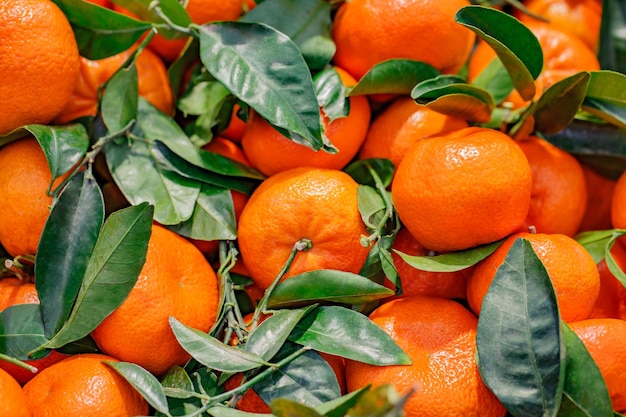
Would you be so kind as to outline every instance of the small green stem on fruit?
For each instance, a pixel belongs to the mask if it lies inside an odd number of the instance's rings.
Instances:
[[[361,240],[361,245],[365,247],[369,246],[375,241],[381,238],[384,228],[388,221],[394,217],[393,203],[383,183],[375,169],[367,162],[364,163],[374,181],[377,191],[383,200],[385,206],[385,210],[383,215],[379,221],[375,226],[375,230],[367,237],[363,236]]]
[[[190,36],[194,36],[194,31],[190,27],[186,27],[178,25],[171,21],[171,20],[163,11],[160,6],[159,1],[154,1],[150,2],[149,9],[154,11],[157,16],[164,21],[165,25],[170,29],[172,29],[176,31]]]
[[[0,353],[0,361],[4,361],[5,362],[10,363],[19,367],[27,370],[33,373],[34,373],[38,372],[38,368],[12,357],[8,356],[4,354]]]
[[[266,312],[267,305],[271,294],[282,278],[283,278],[290,268],[297,253],[306,251],[312,248],[313,244],[311,240],[307,238],[303,238],[295,243],[289,256],[283,267],[269,287],[266,290],[256,309],[255,309],[250,331],[251,333],[258,326],[258,322],[261,314]]]
[[[218,275],[224,287],[224,306],[223,304],[224,318],[221,322],[225,324],[219,328],[218,334],[225,330],[223,342],[229,344],[233,332],[240,341],[244,340],[246,336],[245,332],[246,326],[235,296],[235,286],[231,278],[229,271],[235,266],[237,258],[237,251],[234,247],[231,242],[221,241],[219,250],[220,264],[218,271]]]

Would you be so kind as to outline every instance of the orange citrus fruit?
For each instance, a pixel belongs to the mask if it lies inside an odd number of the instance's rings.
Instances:
[[[25,394],[19,383],[9,374],[0,368],[0,415],[9,417],[31,417],[30,407]]]
[[[461,8],[470,4],[468,0],[442,0],[435,2],[428,0],[353,0],[342,3],[338,9],[331,28],[331,35],[336,45],[336,51],[333,59],[335,64],[349,72],[354,78],[359,79],[375,65],[389,59],[402,58],[425,62],[443,73],[456,73],[462,67],[469,55],[476,37],[473,32],[455,22],[455,13]]]
[[[624,334],[626,334],[626,321],[612,318],[585,319],[568,325],[582,341],[591,356],[600,370],[609,393],[614,410],[621,412],[626,411],[626,374],[623,370],[626,365],[626,345],[624,345]]]
[[[397,271],[401,280],[403,293],[402,292],[401,297],[420,295],[440,297],[444,298],[465,299],[467,282],[472,271],[471,267],[455,272],[431,272],[418,269],[406,263],[396,251],[413,256],[424,256],[433,255],[420,244],[410,233],[405,227],[402,227],[397,234],[392,245],[392,258]],[[385,281],[385,286],[390,286],[391,282]]]
[[[0,278],[0,312],[10,306],[17,304],[38,304],[39,302],[38,294],[34,283],[30,282],[26,282],[19,278],[15,277]]]
[[[240,105],[234,104],[232,111],[230,121],[227,127],[218,134],[236,143],[240,143],[244,132],[246,123],[239,116]]]
[[[578,38],[549,24],[540,22],[530,22],[526,25],[537,38],[543,52],[544,64],[541,72],[535,81],[537,92],[535,98],[539,97],[543,91],[556,82],[582,71],[596,71],[600,69],[599,62],[594,52]],[[485,42],[478,43],[469,60],[468,71],[468,78],[471,83],[496,57],[494,50]],[[506,100],[512,103],[514,107],[520,107],[527,104],[515,90]]]
[[[305,146],[292,141],[284,136],[275,129],[259,115],[252,111],[247,122],[241,141],[242,148],[252,167],[268,176],[292,168],[306,166],[335,169],[342,169],[353,159],[365,139],[369,126],[371,111],[367,99],[363,96],[350,97],[350,111],[349,116],[335,119],[331,123],[324,114],[324,133],[333,145],[337,148],[338,152],[333,154],[323,150],[315,151]],[[343,83],[347,86],[353,85],[357,82],[342,69],[336,68]]]
[[[70,98],[78,77],[79,67],[79,53],[73,30],[65,15],[54,2],[47,0],[13,0],[0,2],[0,80],[0,136],[18,127],[29,124],[48,124],[59,114]]]
[[[115,55],[99,60],[90,60],[84,57],[80,57],[80,74],[71,97],[67,104],[56,119],[56,123],[65,124],[80,117],[96,115],[98,108],[99,90],[102,85],[107,82],[132,54],[134,47]],[[139,55],[136,61],[138,80],[138,94],[166,114],[172,114],[174,109],[173,94],[165,65],[161,59],[148,49],[144,49]]]
[[[103,352],[124,361],[136,363],[156,375],[162,374],[174,365],[182,365],[191,357],[177,341],[170,327],[169,318],[173,317],[187,326],[207,333],[216,320],[218,304],[218,289],[217,278],[211,266],[202,254],[191,242],[162,226],[153,225],[145,263],[135,285],[124,302],[90,334]]]
[[[617,318],[626,319],[626,289],[616,276],[609,270],[605,259],[602,259],[597,265],[600,278],[600,292],[589,318]],[[623,244],[622,240],[618,239],[611,249],[611,254],[615,261],[622,271],[626,271],[626,249]]]
[[[46,193],[52,180],[52,175],[46,158],[37,140],[31,136],[25,138],[12,142],[0,148],[0,198],[3,202],[3,208],[0,212],[0,243],[11,256],[26,255],[35,255],[44,226],[49,214],[53,199]]]
[[[568,323],[588,318],[598,297],[600,289],[600,279],[596,264],[594,260],[584,247],[572,238],[561,234],[542,234],[520,233],[511,236],[494,252],[476,265],[468,282],[467,293],[467,299],[470,307],[476,314],[480,314],[483,299],[498,269],[502,264],[509,250],[517,238],[524,238],[530,242],[535,252],[545,267],[555,291],[561,318]]]
[[[409,97],[398,97],[376,117],[369,128],[366,138],[359,152],[359,159],[376,158],[385,158],[391,160],[396,168],[412,144],[419,140],[429,136],[468,127],[467,121],[439,113],[427,107],[418,105]]]
[[[587,200],[583,217],[578,232],[597,230],[606,230],[611,228],[611,204],[614,189],[617,181],[613,179],[603,176],[585,164],[581,164],[585,176],[587,192]]]
[[[581,39],[591,50],[597,50],[599,37],[602,13],[602,0],[527,0],[523,3],[527,10],[548,20],[550,24]],[[516,8],[514,14],[522,23],[535,22],[538,20]]]
[[[399,393],[405,393],[410,389],[416,389],[404,406],[405,417],[488,416],[505,416],[506,410],[481,379],[475,359],[477,318],[468,310],[456,301],[435,297],[416,296],[393,300],[380,306],[369,315],[370,319],[384,330],[411,357],[412,365],[377,366],[346,359],[346,377],[348,392],[370,385],[393,384]]]
[[[126,379],[105,363],[105,361],[118,362],[115,358],[99,354],[80,354],[71,356],[45,369],[25,385],[23,389],[32,412],[32,417],[72,417],[90,417],[113,416],[128,417],[148,414],[149,408],[148,404]]]
[[[264,180],[252,194],[241,215],[238,227],[238,238],[242,259],[253,281],[264,290],[274,281],[290,256],[295,244],[306,238],[310,243],[310,248],[298,253],[283,279],[307,271],[322,269],[334,269],[358,273],[365,262],[369,249],[361,245],[360,238],[367,233],[358,210],[357,183],[347,174],[338,170],[314,168],[294,168],[274,175]]]
[[[587,201],[587,190],[584,172],[578,160],[569,153],[536,136],[531,136],[526,139],[517,142],[525,154],[531,167],[532,175],[532,190],[530,208],[522,231],[528,231],[531,225],[537,233],[557,234],[556,233],[574,236],[578,230],[583,218]]]
[[[613,192],[611,200],[611,223],[614,228],[625,229],[626,227],[626,172],[621,174],[621,175],[618,179]]]
[[[494,129],[470,127],[420,140],[411,147],[398,167],[391,186],[393,202],[400,219],[410,232],[425,248],[438,252],[456,251],[499,240],[518,230],[526,218],[530,204],[532,184],[531,170],[527,159],[521,149],[510,137]]]

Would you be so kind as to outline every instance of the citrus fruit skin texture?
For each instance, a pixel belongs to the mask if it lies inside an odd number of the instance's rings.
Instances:
[[[0,80],[0,135],[27,124],[46,124],[52,121],[63,108],[71,96],[79,72],[79,55],[74,33],[65,15],[51,0],[12,0],[0,2]]]
[[[50,207],[53,201],[52,197],[47,194],[47,190],[52,180],[52,175],[45,156],[37,140],[33,137],[26,137],[3,146],[0,151],[0,198],[3,202],[3,208],[0,212],[0,242],[11,256],[24,255],[35,255],[44,226],[50,212]]]
[[[70,99],[65,107],[56,119],[58,124],[66,124],[80,117],[96,115],[98,109],[99,91],[100,87],[110,79],[132,54],[134,47],[118,54],[99,60],[90,60],[84,57],[80,57],[80,74]],[[159,57],[148,49],[144,49],[139,55],[136,61],[136,65],[138,80],[138,94],[166,114],[172,114],[174,109],[173,94],[165,65]]]
[[[20,384],[8,373],[1,369],[0,370],[0,415],[14,417],[31,417],[31,414],[28,402]]]
[[[609,270],[605,259],[602,259],[597,265],[600,278],[600,292],[589,318],[615,318],[626,319],[626,289],[616,276]],[[611,249],[611,254],[613,258],[622,271],[626,270],[626,249],[621,239],[618,239]]]
[[[10,306],[17,304],[39,304],[38,294],[33,282],[27,282],[15,277],[8,277],[0,279],[0,312]]]
[[[342,169],[354,158],[365,139],[369,126],[371,111],[369,104],[365,96],[350,97],[350,112],[347,117],[337,118],[330,122],[322,109],[324,133],[333,145],[337,148],[338,152],[333,154],[323,150],[315,151],[303,145],[294,142],[281,134],[255,112],[251,112],[241,140],[241,146],[252,167],[269,176],[288,169],[305,166],[334,169]],[[355,80],[346,72],[340,68],[335,67],[344,85],[348,86],[356,84]]]
[[[611,203],[611,221],[613,228],[617,228],[621,229],[626,228],[626,173],[623,173],[619,178],[615,186],[612,196]]]
[[[124,378],[103,361],[118,362],[115,358],[99,354],[81,354],[71,356],[45,369],[23,387],[29,405],[32,411],[32,417],[128,417],[148,414],[149,408],[148,404],[141,396]]]
[[[598,367],[603,377],[611,399],[614,410],[622,413],[626,408],[626,373],[623,372],[626,365],[626,347],[624,343],[624,334],[626,334],[626,321],[612,318],[600,318],[598,319],[588,319],[569,324],[571,329],[580,338]]]
[[[531,171],[527,158],[516,143],[503,133],[487,128],[471,127],[417,141],[409,150],[400,164],[391,185],[392,197],[398,215],[411,234],[426,248],[438,252],[461,250],[502,239],[520,228],[527,216],[531,198],[532,182]]]
[[[587,194],[587,201],[585,209],[585,213],[581,222],[578,232],[597,230],[606,230],[612,228],[611,219],[611,207],[613,194],[617,180],[605,177],[586,165],[582,164],[583,171],[585,175]]]
[[[378,115],[371,124],[364,142],[359,152],[359,159],[376,158],[385,158],[391,160],[396,168],[412,144],[419,140],[429,136],[469,127],[465,120],[441,114],[427,107],[417,105],[414,100],[409,97],[400,97],[395,100]]]
[[[358,184],[347,174],[338,170],[314,168],[294,168],[272,176],[263,181],[251,196],[240,217],[238,229],[239,245],[242,259],[251,277],[264,291],[278,275],[288,259],[295,244],[303,239],[309,239],[312,245],[310,249],[298,253],[283,279],[307,271],[322,269],[335,269],[358,273],[365,262],[369,249],[360,245],[360,237],[367,234],[358,210],[357,193]]]
[[[331,30],[331,35],[336,45],[336,52],[333,59],[336,65],[345,69],[358,80],[376,64],[389,59],[400,58],[422,61],[434,67],[443,73],[456,73],[462,66],[469,55],[475,39],[474,32],[454,22],[454,15],[461,8],[471,3],[465,0],[355,0],[342,3],[337,12]]]
[[[207,333],[216,320],[218,305],[218,287],[216,274],[202,254],[191,242],[162,226],[153,225],[145,263],[135,285],[124,302],[90,334],[102,351],[123,361],[136,363],[156,375],[161,375],[174,365],[183,365],[191,357],[178,343],[169,325],[169,317],[173,317],[187,326]]]
[[[531,166],[533,185],[529,212],[522,230],[527,232],[532,225],[538,233],[553,234],[557,233],[572,236],[576,234],[582,221],[587,203],[587,189],[585,175],[579,162],[569,153],[536,136],[530,136],[528,139],[516,141],[525,154]]]
[[[392,258],[401,280],[403,293],[398,297],[414,296],[417,295],[432,296],[453,299],[465,299],[467,282],[472,270],[472,266],[456,272],[431,272],[418,269],[406,263],[396,251],[413,256],[426,256],[431,254],[409,233],[409,230],[403,227],[399,231],[396,236],[392,245]],[[385,281],[385,285],[393,289],[390,281]]]
[[[482,381],[475,359],[477,318],[463,306],[455,301],[434,297],[416,296],[393,300],[380,306],[369,315],[370,319],[384,330],[412,358],[412,365],[376,366],[346,359],[346,377],[348,393],[370,384],[375,386],[387,383],[393,384],[399,393],[405,393],[412,388],[416,388],[403,409],[408,417],[482,416],[505,416],[505,409]]]
[[[602,0],[526,0],[523,5],[531,12],[548,19],[549,23],[561,30],[569,33],[577,37],[587,45],[593,51],[597,50],[601,22],[602,10]],[[514,14],[522,23],[537,22],[538,20],[531,16],[515,8]]]
[[[529,241],[538,257],[545,267],[554,288],[561,317],[564,321],[569,323],[588,318],[598,297],[600,289],[600,277],[594,260],[584,247],[572,238],[559,234],[542,234],[520,233],[508,237],[497,250],[476,265],[468,282],[467,293],[467,299],[470,307],[476,314],[480,314],[482,302],[498,269],[502,264],[509,250],[517,238],[523,238]]]

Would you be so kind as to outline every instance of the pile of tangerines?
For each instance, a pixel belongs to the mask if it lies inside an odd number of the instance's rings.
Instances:
[[[593,114],[589,77],[621,76],[600,64],[602,15],[614,2],[597,0],[543,0],[476,2],[461,0],[241,1],[3,0],[0,4],[0,256],[0,416],[159,416],[272,414],[276,415],[539,416],[613,416],[626,410],[626,275],[626,248],[620,236],[626,227],[626,175],[601,159],[555,145],[550,139],[579,123],[622,131],[624,122],[610,110],[625,105],[621,97]],[[533,58],[513,60],[515,39],[507,39],[508,28],[533,40],[541,53],[530,83],[502,68],[531,62]],[[310,82],[317,97],[312,111],[286,99],[308,96],[298,83]],[[420,101],[412,88],[426,84],[452,92]],[[278,45],[302,52],[289,62]],[[486,99],[472,88],[480,85],[498,97]],[[504,89],[488,90],[490,80],[504,81]],[[275,42],[264,50],[254,36]],[[575,108],[560,121],[570,102]],[[608,95],[620,86],[603,86]],[[253,67],[266,58],[268,67]]]

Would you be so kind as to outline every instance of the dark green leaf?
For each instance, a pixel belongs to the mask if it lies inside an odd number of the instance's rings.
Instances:
[[[69,171],[85,154],[89,146],[89,137],[84,126],[79,124],[73,124],[62,126],[34,125],[28,125],[24,128],[36,137],[46,156],[53,178],[56,178]]]
[[[546,89],[538,101],[533,114],[535,121],[535,129],[541,133],[548,134],[559,132],[570,124],[579,110],[583,101],[589,80],[589,73],[585,72],[580,72],[557,82]]]
[[[523,99],[530,100],[535,96],[534,78],[535,80],[543,68],[543,52],[537,39],[528,28],[512,16],[493,8],[480,6],[467,6],[460,9],[456,14],[456,21],[474,31],[480,38],[491,46],[508,71],[514,85]]]
[[[167,225],[177,224],[192,217],[195,202],[200,192],[201,183],[195,180],[185,178],[174,172],[164,169],[158,164],[149,144],[141,140],[133,140],[130,144],[110,142],[106,144],[104,149],[109,170],[118,186],[126,198],[131,204],[136,205],[146,202],[154,206],[154,219],[162,224]]]
[[[38,247],[35,267],[36,285],[41,305],[46,336],[51,337],[58,331],[67,319],[79,290],[90,258],[103,223],[104,215],[104,202],[99,186],[89,172],[81,171],[72,177],[54,205],[44,227]]]
[[[491,118],[491,114],[495,106],[493,96],[487,91],[473,85],[467,84],[459,77],[452,75],[444,75],[424,81],[415,86],[411,92],[411,96],[418,104],[426,106],[438,112],[451,116],[484,123],[488,122]]]
[[[353,391],[337,399],[326,402],[315,407],[315,410],[326,417],[343,417],[347,415],[348,410],[355,406],[363,395],[369,390],[369,386]]]
[[[267,364],[263,359],[254,354],[246,352],[239,348],[230,346],[221,342],[209,335],[184,325],[172,317],[170,320],[170,325],[178,341],[185,350],[198,362],[212,369],[224,372],[241,372],[257,368]]]
[[[151,24],[137,20],[83,0],[53,0],[68,18],[74,30],[81,56],[94,60],[101,59],[125,51],[138,41],[143,34],[152,28]]]
[[[258,3],[256,7],[243,16],[239,21],[253,23],[264,23],[280,31],[290,37],[300,49],[309,67],[313,70],[319,70],[329,63],[335,52],[335,46],[330,37],[329,29],[331,24],[331,4],[324,0],[269,0]]]
[[[318,101],[323,110],[325,115],[329,118],[329,123],[338,118],[347,117],[350,111],[350,100],[345,96],[346,89],[336,69],[331,67],[317,73],[313,79],[315,91],[318,98]]]
[[[394,295],[392,291],[360,275],[336,270],[316,270],[294,276],[280,283],[271,293],[268,303],[268,308],[280,308],[291,307],[296,305],[311,304],[319,302],[327,302],[349,304],[360,304]]]
[[[494,98],[495,103],[500,103],[510,95],[514,88],[511,78],[508,73],[501,60],[495,57],[480,74],[476,78],[472,80],[471,84],[488,91]]]
[[[416,256],[408,255],[396,250],[392,250],[396,253],[407,263],[414,268],[426,271],[435,272],[453,272],[465,269],[479,262],[491,254],[501,245],[502,241],[496,242],[461,251],[453,252],[445,254],[432,256]]]
[[[614,234],[614,230],[601,230],[599,231],[589,231],[581,233],[575,236],[575,238],[591,255],[596,263],[599,263],[605,256],[605,252],[608,244]]]
[[[605,248],[605,261],[610,272],[621,282],[624,287],[626,287],[626,274],[619,265],[618,265],[611,252],[613,246],[617,240],[626,234],[626,230],[615,229],[613,234],[611,238],[607,244]]]
[[[145,261],[152,223],[153,207],[143,202],[141,205],[129,207],[112,213],[106,221],[98,238],[87,266],[81,286],[71,313],[61,329],[51,339],[46,347],[57,348],[88,335],[98,324],[121,304],[135,284]]]
[[[190,219],[169,228],[181,235],[195,239],[210,241],[211,240],[234,240],[236,237],[236,225],[233,202],[231,192],[225,189],[219,188],[207,184],[203,184],[196,201],[193,213]]]
[[[556,146],[576,156],[599,173],[613,179],[617,179],[626,168],[626,129],[621,129],[611,125],[601,125],[582,121],[574,120],[569,126],[557,133],[543,135],[547,140]]]
[[[102,118],[107,128],[110,132],[119,132],[124,130],[129,124],[133,120],[137,118],[138,94],[138,79],[137,68],[133,62],[130,65],[123,67],[112,76],[108,82],[102,98],[101,109]]]
[[[106,364],[110,366],[127,380],[141,395],[153,408],[162,413],[170,416],[166,398],[161,385],[156,377],[141,367],[133,363],[123,362],[117,362],[105,361]]]
[[[359,185],[357,190],[358,198],[358,206],[361,217],[368,230],[376,230],[378,225],[382,218],[387,207],[385,201],[375,188],[365,185]]]
[[[198,393],[202,393],[208,396],[214,396],[222,393],[223,389],[218,384],[216,375],[205,367],[201,367],[197,371],[190,373],[189,377],[193,384],[193,392]],[[168,403],[170,411],[174,416],[183,416],[192,415],[200,409],[203,405],[202,401],[195,396],[191,398],[168,398]],[[182,389],[177,392],[183,394]],[[157,412],[156,416],[163,416]]]
[[[173,29],[169,30],[167,24],[157,11],[159,8],[162,15],[163,13],[170,21],[179,26],[186,27],[193,22],[183,6],[178,0],[160,0],[156,5],[152,3],[152,0],[121,0],[116,1],[144,21],[156,23],[161,23],[158,27],[158,33],[169,39],[175,37],[179,38],[185,35],[178,33]]]
[[[351,409],[346,413],[351,417],[404,417],[404,406],[409,397],[413,392],[412,390],[401,396],[398,393],[392,383],[387,383],[373,388],[365,393],[359,398],[359,402]]]
[[[273,403],[271,405],[272,415],[279,417],[322,417],[314,408],[306,406],[297,402],[288,399],[282,398],[278,398],[271,402]]]
[[[554,416],[559,408],[563,391],[565,347],[562,337],[556,296],[547,272],[528,241],[520,238],[514,243],[496,274],[483,301],[477,329],[477,346],[479,370],[483,380],[494,393],[510,413],[518,417]],[[516,366],[501,366],[512,363]]]
[[[610,397],[600,371],[582,342],[577,335],[563,322],[563,331],[566,348],[565,377],[562,402],[557,416],[564,417],[613,417],[613,410]]]
[[[340,397],[340,388],[335,373],[326,360],[322,358],[318,352],[310,350],[294,359],[254,385],[254,389],[257,393],[268,405],[278,398],[285,398],[307,406],[315,406]],[[276,362],[301,348],[297,345],[286,343],[277,356]]]
[[[28,353],[39,348],[47,341],[44,331],[44,326],[42,318],[40,305],[35,304],[19,304],[10,306],[0,312],[0,353],[22,360],[26,360],[31,359]]]
[[[582,104],[582,108],[586,111],[599,118],[615,125],[621,128],[626,128],[626,94],[623,92],[626,87],[626,75],[619,73],[605,70],[591,72],[591,76],[586,96]]]
[[[219,82],[214,80],[206,80],[195,83],[191,86],[179,100],[177,104],[178,108],[186,115],[197,116],[209,113],[215,118],[218,114],[221,106],[225,98],[231,95],[229,91]]]
[[[254,413],[242,411],[232,408],[224,406],[216,406],[208,409],[207,412],[210,415],[214,417],[271,417],[274,415],[270,414]]]
[[[244,346],[244,351],[255,354],[267,361],[271,359],[275,356],[287,339],[289,335],[303,316],[307,314],[311,309],[311,307],[307,308],[292,310],[278,310],[260,324],[254,331],[250,333],[248,340]]]
[[[409,95],[414,87],[418,84],[426,80],[434,78],[440,75],[439,71],[430,65],[423,62],[405,59],[390,59],[377,64],[370,69],[358,82],[355,86],[349,89],[349,95],[396,94]]]
[[[411,359],[383,330],[362,314],[343,307],[333,306],[322,306],[317,308],[302,319],[290,337],[290,340],[299,344],[311,347],[319,351],[374,365],[411,364]]]
[[[360,184],[376,187],[376,180],[374,179],[372,171],[378,176],[384,188],[388,188],[390,186],[395,168],[392,162],[388,159],[363,159],[355,161],[346,167],[344,171],[349,174],[352,178]]]
[[[323,148],[320,111],[309,70],[298,48],[288,36],[264,24],[236,22],[218,22],[202,26],[200,32],[200,53],[202,62],[209,72],[232,93],[251,107],[272,125],[278,128],[292,140],[316,150]]]

